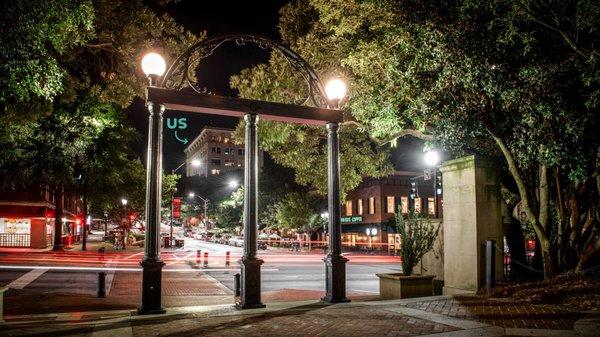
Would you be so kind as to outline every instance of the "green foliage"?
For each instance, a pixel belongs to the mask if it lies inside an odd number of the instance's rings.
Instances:
[[[403,274],[407,276],[412,275],[414,267],[417,265],[425,254],[432,249],[439,230],[439,225],[434,226],[429,218],[421,218],[411,209],[405,220],[403,215],[400,211],[396,213],[396,227],[401,239],[401,253]]]
[[[218,227],[224,229],[232,230],[239,226],[242,226],[243,205],[244,195],[244,187],[240,187],[230,195],[230,196],[219,203],[214,215],[216,219]]]
[[[82,45],[91,39],[94,33],[93,21],[95,16],[91,1],[80,1],[58,0],[53,1],[37,0],[18,0],[16,1],[3,1],[0,5],[0,78],[0,106],[13,102],[24,102],[35,98],[50,99],[62,91],[63,82],[67,74],[62,65],[62,57],[70,51]]]
[[[303,192],[290,192],[280,201],[275,206],[276,211],[275,216],[278,223],[276,228],[289,230],[293,229],[301,232],[305,232],[310,234],[323,226],[323,221],[320,216],[321,212],[322,199],[316,196]]]

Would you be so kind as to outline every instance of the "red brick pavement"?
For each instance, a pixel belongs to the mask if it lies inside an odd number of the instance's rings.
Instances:
[[[485,299],[477,297],[466,296],[433,301],[416,302],[404,305],[412,308],[445,315],[458,318],[476,320],[484,323],[507,328],[555,329],[562,330],[572,330],[575,321],[583,316],[582,314],[548,307],[508,301],[502,301]]]
[[[435,333],[461,330],[457,328],[412,317],[405,316],[389,311],[372,307],[362,307],[328,308],[318,304],[277,312],[256,315],[234,316],[221,316],[206,318],[199,317],[195,318],[184,317],[162,321],[142,322],[135,322],[133,328],[133,336],[143,336],[160,335],[161,337],[170,336],[303,336],[341,336],[345,337],[374,335],[394,337],[399,336],[416,336]]]

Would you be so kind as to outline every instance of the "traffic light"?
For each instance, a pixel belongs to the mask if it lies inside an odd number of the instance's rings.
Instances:
[[[81,223],[81,219],[80,218],[76,218],[75,221],[76,225],[80,225]]]
[[[438,195],[442,195],[442,178],[441,173],[438,173],[436,177],[436,194]]]
[[[411,181],[411,192],[410,197],[411,199],[415,199],[417,195],[416,181]]]

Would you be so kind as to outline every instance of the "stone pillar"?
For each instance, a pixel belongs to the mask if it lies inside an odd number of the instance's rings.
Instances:
[[[141,305],[138,309],[138,314],[158,314],[165,313],[165,309],[161,305],[161,287],[163,262],[160,255],[160,239],[162,176],[162,156],[163,118],[164,106],[148,102],[147,104],[150,115],[149,120],[147,166],[146,195],[145,210],[146,219],[145,254],[140,264],[143,268],[142,281],[142,301]]]
[[[443,163],[441,167],[444,193],[443,209],[444,257],[444,294],[451,294],[465,292],[476,292],[478,288],[485,286],[485,240],[493,240],[497,243],[496,252],[496,279],[501,281],[503,274],[503,241],[500,188],[498,174],[498,165],[474,156],[468,156]]]
[[[241,266],[241,288],[240,297],[236,299],[236,308],[241,309],[261,308],[266,306],[261,301],[261,273],[260,268],[264,261],[256,257],[257,251],[257,228],[258,222],[257,215],[258,169],[258,145],[257,128],[258,116],[255,114],[246,114],[244,119],[246,123],[245,134],[244,202],[244,212],[243,216],[244,234],[244,254],[239,262]]]
[[[347,259],[341,255],[342,246],[341,213],[340,190],[340,174],[339,151],[339,123],[327,123],[328,143],[328,199],[329,233],[329,250],[328,254],[324,260],[326,272],[326,292],[325,297],[321,300],[330,303],[350,302],[346,297],[346,277],[345,266]]]

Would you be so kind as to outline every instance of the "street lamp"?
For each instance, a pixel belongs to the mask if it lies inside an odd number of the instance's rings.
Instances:
[[[342,251],[342,244],[341,240],[342,232],[340,219],[341,215],[340,203],[340,173],[339,150],[339,122],[327,122],[326,127],[327,131],[328,153],[328,212],[329,233],[328,252],[324,260],[326,267],[326,292],[325,296],[322,300],[326,302],[333,303],[347,302],[349,301],[346,297],[346,270],[345,265],[348,260],[341,255]],[[339,110],[341,101],[346,95],[347,88],[345,82],[338,78],[335,78],[328,81],[325,87],[329,108]]]
[[[123,215],[125,219],[124,220],[128,221],[127,215],[126,212],[126,205],[128,204],[128,200],[126,198],[122,198],[121,201],[121,202],[123,206]],[[122,248],[125,249],[125,236],[126,232],[125,228],[125,224],[123,222],[122,239]]]
[[[239,185],[238,181],[234,180],[230,180],[228,183],[228,186],[231,188],[237,188]]]
[[[163,130],[163,114],[166,108],[162,102],[154,102],[146,99],[146,105],[149,112],[149,126],[148,131],[146,192],[145,209],[147,222],[145,240],[145,254],[140,264],[143,268],[142,281],[142,305],[137,309],[138,314],[160,314],[165,313],[165,309],[161,306],[162,270],[164,263],[160,255],[160,238],[159,234],[161,219],[162,156]],[[163,75],[166,69],[166,64],[163,57],[156,53],[149,53],[144,56],[141,63],[142,69],[148,78],[150,88],[158,84],[158,78]]]
[[[434,150],[429,150],[431,151],[427,151],[424,156],[424,160],[427,166],[432,167],[436,166],[439,162],[439,156],[438,152]]]
[[[174,199],[174,194],[177,190],[177,188],[174,188],[171,192],[171,198],[170,219],[169,223],[170,227],[170,233],[169,237],[170,239],[169,241],[172,246],[173,240],[173,232],[174,210],[174,205],[173,207]],[[192,166],[197,167],[201,166],[201,162],[198,158],[194,159],[190,162]],[[186,161],[182,162],[179,166],[172,170],[171,169],[171,174],[175,174],[175,172],[184,166],[187,162]]]
[[[377,228],[367,228],[366,231],[367,237],[368,235],[370,240],[369,243],[369,248],[373,249],[372,248],[372,245],[373,237],[377,235],[378,231]]]
[[[162,76],[166,70],[166,64],[164,58],[159,54],[154,52],[150,52],[143,57],[141,64],[143,72],[147,75],[150,81],[150,86],[155,85],[157,81],[158,77]]]
[[[196,196],[194,192],[191,192],[187,195],[191,198],[197,197],[203,201],[204,205],[204,220],[205,234],[205,238],[209,237],[208,236],[208,221],[207,214],[208,200],[200,196]]]

